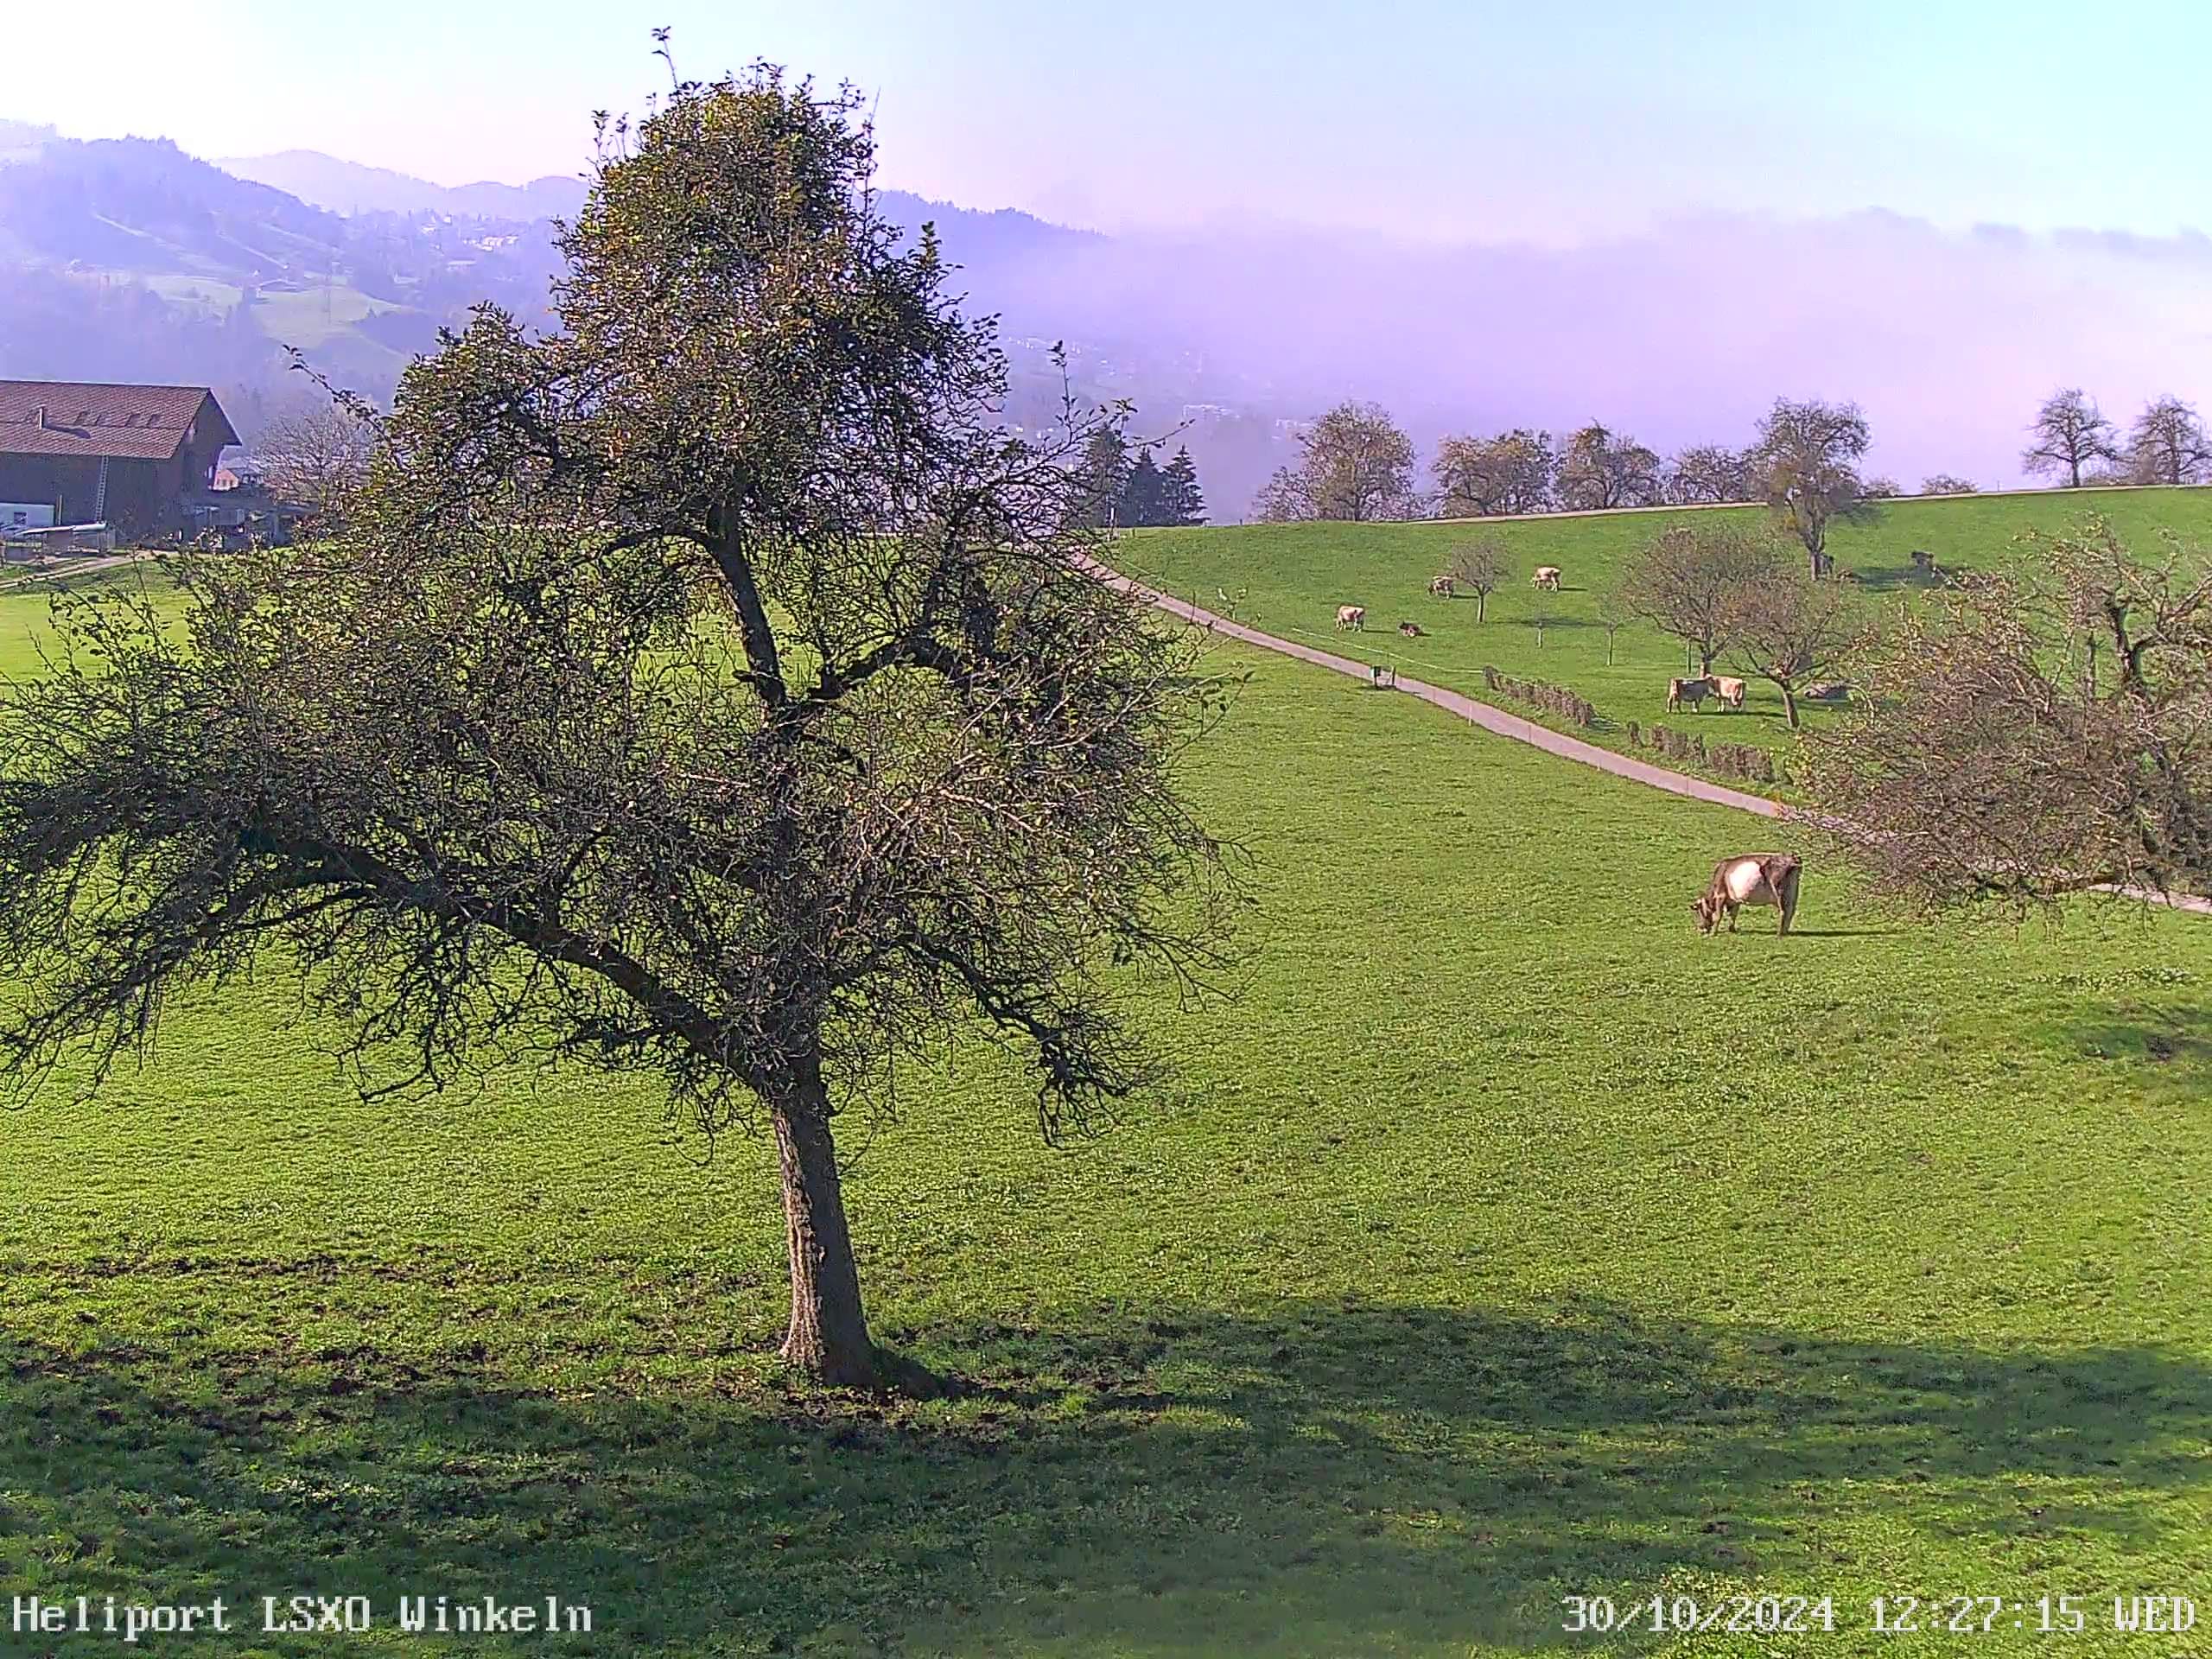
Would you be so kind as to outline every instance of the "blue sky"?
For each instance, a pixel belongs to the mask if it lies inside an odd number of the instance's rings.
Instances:
[[[26,7],[1,29],[10,64],[0,111],[84,137],[160,133],[209,156],[312,148],[451,182],[575,171],[585,161],[592,108],[636,108],[657,84],[648,30],[670,23],[684,73],[704,76],[761,55],[860,86],[877,99],[886,182],[972,206],[1013,206],[1105,228],[1284,221],[1395,231],[1422,238],[1576,240],[1707,208],[1815,216],[1877,205],[1949,225],[2089,226],[2159,235],[2212,222],[2197,79],[2212,48],[2212,5],[2144,0],[2109,20],[2078,4],[1887,0],[1823,8],[1744,0],[1595,0],[1543,4],[1432,0],[1361,5],[1224,0],[1065,8],[1046,0],[666,0],[645,7],[585,1],[382,0],[368,9],[242,0],[216,10],[131,0],[73,5]]]

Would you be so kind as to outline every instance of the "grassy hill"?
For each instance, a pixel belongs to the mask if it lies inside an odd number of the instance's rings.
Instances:
[[[1868,1597],[2197,1589],[2212,1520],[2212,1265],[2202,1221],[2212,1177],[2212,930],[2193,918],[2083,908],[2058,931],[1901,931],[1853,909],[1833,871],[1811,872],[1799,937],[1696,940],[1685,906],[1718,856],[1772,829],[1588,772],[1277,658],[1222,652],[1254,678],[1191,774],[1214,823],[1260,855],[1249,984],[1236,1007],[1147,1016],[1177,1078],[1103,1141],[1063,1154],[1034,1144],[1028,1086],[988,1048],[904,1084],[898,1122],[843,1130],[864,1285],[881,1337],[981,1386],[961,1400],[895,1405],[791,1395],[770,1362],[785,1296],[771,1152],[754,1143],[679,1150],[649,1093],[594,1077],[494,1077],[480,1094],[360,1108],[264,985],[172,1009],[150,1063],[75,1105],[63,1086],[0,1122],[0,1593],[233,1600],[296,1585],[331,1593],[558,1596],[593,1605],[597,1635],[453,1651],[634,1655],[1437,1656],[1598,1649],[1560,1630],[1566,1595],[1833,1594],[1837,1632],[1764,1641],[1762,1652],[1948,1654],[1961,1637],[1870,1635]],[[308,1656],[423,1651],[391,1631],[264,1638],[255,1651]],[[1322,551],[1320,531],[1191,537],[1198,548]],[[1376,571],[1426,569],[1419,537],[1371,531]],[[38,601],[3,599],[0,648],[22,666]],[[2006,1617],[1975,1652],[2049,1652]],[[2066,1650],[2118,1653],[2105,1604]],[[1604,1639],[1608,1654],[1670,1650],[1649,1632]]]
[[[1477,696],[1485,696],[1480,669],[1487,662],[1514,676],[1568,684],[1594,702],[1603,722],[1591,738],[1620,747],[1624,722],[1662,721],[1668,677],[1694,670],[1678,643],[1640,623],[1620,630],[1610,664],[1596,596],[1651,537],[1669,524],[1714,512],[1758,516],[1763,509],[1746,507],[1678,512],[1649,511],[1456,523],[1266,525],[1135,532],[1116,543],[1115,559],[1131,573],[1218,611],[1223,592],[1236,600],[1236,620],[1307,643],[1322,643]],[[1838,528],[1830,545],[1840,566],[1859,575],[1872,603],[1915,590],[1911,552],[1926,549],[1947,569],[2006,568],[2021,556],[2014,539],[2027,530],[2059,531],[2086,512],[2102,513],[2133,546],[2150,555],[2162,532],[2212,539],[2212,489],[2088,489],[1890,502],[1873,523]],[[1514,569],[1478,625],[1474,599],[1434,600],[1426,589],[1456,544],[1493,535],[1506,545]],[[1723,741],[1780,747],[1789,741],[1778,692],[1754,681],[1745,712],[1686,715],[1675,721]],[[1333,632],[1334,610],[1343,602],[1368,607],[1367,632],[1347,639]],[[1529,574],[1543,563],[1561,567],[1566,590],[1548,599],[1531,589]],[[1400,619],[1415,620],[1428,636],[1408,641],[1394,632]],[[1541,647],[1533,621],[1547,613]]]

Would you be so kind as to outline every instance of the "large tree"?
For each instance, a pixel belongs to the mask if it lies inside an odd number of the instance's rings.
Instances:
[[[1770,575],[1781,565],[1781,554],[1771,537],[1755,525],[1736,521],[1738,515],[1699,514],[1697,524],[1673,525],[1648,542],[1629,564],[1619,581],[1617,595],[1624,604],[1696,653],[1700,675],[1710,674],[1718,654],[1731,643],[1734,599],[1739,589]]]
[[[1867,692],[1854,716],[1808,738],[1811,790],[1825,827],[1879,893],[1931,912],[1989,898],[2025,906],[2107,883],[2171,893],[2212,893],[2212,583],[2200,557],[2171,550],[2153,563],[2134,558],[2101,520],[2061,537],[2031,538],[2033,575],[1978,577],[1942,589],[1932,607],[1909,607],[1859,671]]]
[[[1731,653],[1746,673],[1770,681],[1783,696],[1787,722],[1794,731],[1802,724],[1796,695],[1807,683],[1831,677],[1860,645],[1865,626],[1855,612],[1853,591],[1844,583],[1821,581],[1778,563],[1734,588],[1726,601],[1725,626]]]
[[[1868,423],[1856,405],[1778,399],[1761,423],[1751,457],[1753,475],[1763,498],[1805,549],[1813,576],[1825,575],[1832,563],[1825,547],[1831,525],[1868,516],[1866,493],[1858,468],[1872,442]]]
[[[1594,422],[1573,434],[1560,452],[1556,475],[1556,491],[1560,505],[1567,510],[1601,510],[1657,504],[1662,498],[1662,463],[1655,451]]]
[[[1556,461],[1548,433],[1518,428],[1486,439],[1471,435],[1443,438],[1431,468],[1438,490],[1437,515],[1446,518],[1494,516],[1543,512],[1552,503]]]
[[[1669,463],[1665,482],[1666,499],[1675,505],[1718,504],[1758,499],[1747,455],[1720,445],[1696,445],[1684,448]]]
[[[96,1070],[150,1037],[172,993],[289,962],[309,1005],[347,1024],[364,1086],[441,1085],[483,1064],[531,1054],[652,1075],[705,1131],[758,1123],[776,1144],[791,1265],[789,1361],[839,1385],[877,1381],[831,1129],[838,1110],[888,1104],[896,1072],[979,1026],[1034,1061],[1044,1133],[1078,1130],[1145,1077],[1104,969],[1148,960],[1191,982],[1209,959],[1236,891],[1174,786],[1176,756],[1214,701],[1187,645],[1087,573],[1067,521],[1083,487],[1077,449],[1042,453],[995,430],[1006,376],[988,326],[960,315],[931,232],[909,244],[874,208],[871,137],[856,106],[761,67],[732,80],[678,86],[638,126],[612,128],[588,203],[566,233],[555,327],[541,336],[489,307],[404,375],[357,513],[312,557],[188,563],[181,628],[153,601],[93,594],[66,607],[54,671],[0,699],[0,963],[15,988],[0,1016],[0,1059],[22,1075],[89,1046]]]
[[[1415,505],[1411,475],[1415,454],[1410,440],[1378,404],[1346,402],[1329,410],[1300,440],[1302,458],[1296,466],[1280,469],[1259,496],[1260,516],[1270,521],[1330,520],[1364,522],[1409,516]]]
[[[2031,443],[2020,457],[2023,469],[2031,474],[2063,474],[2065,487],[2082,487],[2085,471],[2101,461],[2113,462],[2121,459],[2113,426],[2079,387],[2055,391],[2043,404],[2030,429]]]
[[[2177,397],[2164,397],[2148,405],[2132,429],[2130,450],[2138,479],[2146,483],[2176,485],[2201,481],[2212,469],[2212,443],[2194,409]]]

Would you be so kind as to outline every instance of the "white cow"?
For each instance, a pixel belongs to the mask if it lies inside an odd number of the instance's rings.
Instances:
[[[1559,567],[1543,566],[1535,569],[1532,581],[1534,587],[1557,592],[1561,587],[1561,572]]]
[[[1335,626],[1339,631],[1351,630],[1363,631],[1364,607],[1355,605],[1342,605],[1337,611]]]
[[[1778,933],[1787,936],[1797,906],[1802,868],[1799,858],[1788,854],[1764,853],[1740,855],[1724,860],[1716,868],[1707,891],[1692,906],[1700,934],[1712,934],[1725,917],[1731,932],[1735,932],[1738,911],[1746,906],[1771,906],[1779,911]]]
[[[1740,711],[1745,704],[1746,694],[1746,682],[1740,678],[1719,677],[1714,679],[1713,684],[1719,698],[1733,710]]]

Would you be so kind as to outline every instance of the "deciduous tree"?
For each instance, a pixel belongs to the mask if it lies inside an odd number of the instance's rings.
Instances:
[[[1624,571],[1618,588],[1621,600],[1634,612],[1696,652],[1700,675],[1710,674],[1716,657],[1730,643],[1734,598],[1740,588],[1770,574],[1781,562],[1773,537],[1755,526],[1729,521],[1734,515],[1701,514],[1698,524],[1672,525],[1649,542]]]
[[[1569,510],[1601,510],[1655,504],[1662,499],[1660,459],[1654,451],[1594,422],[1574,433],[1561,451],[1556,474],[1556,491],[1561,507]]]
[[[318,399],[289,407],[271,419],[256,441],[254,452],[268,489],[278,500],[308,510],[311,529],[327,532],[342,526],[349,505],[366,480],[377,425],[365,406],[355,400]]]
[[[1431,467],[1438,489],[1439,517],[1478,517],[1541,512],[1551,505],[1556,461],[1549,434],[1516,428],[1488,438],[1468,435],[1444,438]]]
[[[887,1106],[896,1071],[979,1027],[1034,1063],[1044,1133],[1078,1132],[1147,1076],[1103,969],[1147,961],[1193,986],[1214,957],[1235,889],[1174,786],[1176,758],[1216,700],[1188,645],[1078,566],[1082,445],[1042,452],[995,429],[1006,374],[988,325],[960,315],[931,234],[909,245],[874,207],[871,137],[854,94],[823,98],[766,66],[715,85],[680,85],[638,126],[616,125],[565,251],[556,327],[541,336],[491,308],[404,375],[358,512],[315,557],[187,562],[183,625],[122,589],[70,603],[54,672],[0,697],[0,964],[15,988],[0,1016],[0,1058],[20,1077],[88,1048],[95,1071],[152,1036],[173,994],[289,963],[310,1005],[346,1025],[363,1086],[442,1085],[486,1063],[533,1055],[660,1077],[674,1105],[707,1131],[758,1123],[776,1143],[791,1265],[790,1362],[836,1384],[877,1382],[832,1129],[840,1109]]]
[[[1666,500],[1675,505],[1722,504],[1758,499],[1748,459],[1745,454],[1719,445],[1698,445],[1681,450],[1668,467],[1665,483]]]
[[[2082,487],[2085,471],[2101,461],[2115,462],[2122,459],[2113,425],[2079,387],[2056,391],[2044,403],[2030,429],[2031,442],[2020,457],[2023,470],[2032,475],[2062,474],[2065,487]]]
[[[1414,454],[1411,442],[1378,404],[1346,402],[1328,411],[1300,441],[1303,458],[1296,467],[1281,469],[1262,493],[1259,516],[1272,521],[1328,520],[1365,522],[1409,516],[1415,507],[1411,477]]]
[[[1844,583],[1817,580],[1780,562],[1732,589],[1727,599],[1725,626],[1731,654],[1746,672],[1772,683],[1783,696],[1787,722],[1794,731],[1801,725],[1796,692],[1806,683],[1831,677],[1862,641],[1865,626],[1854,613],[1853,594]]]
[[[1486,620],[1486,599],[1503,583],[1510,566],[1503,546],[1494,537],[1485,537],[1453,547],[1443,574],[1451,579],[1455,588],[1472,591],[1478,598],[1478,622]]]
[[[1834,405],[1815,400],[1778,399],[1760,424],[1758,440],[1752,453],[1753,474],[1764,498],[1806,550],[1815,578],[1826,575],[1832,562],[1825,550],[1831,525],[1869,516],[1858,467],[1872,442],[1867,423],[1855,404]]]
[[[1855,716],[1808,737],[1810,786],[1828,831],[1880,893],[1929,912],[1991,899],[2024,907],[2097,884],[2120,884],[2166,893],[2212,893],[2212,586],[2201,556],[2172,546],[2152,563],[2136,559],[2101,519],[2060,537],[2030,537],[2031,576],[1984,575],[1943,589],[1932,607],[1908,608],[1858,671],[1869,692]]]
[[[1947,496],[1978,493],[1978,486],[1969,480],[1954,474],[1938,474],[1927,476],[1923,480],[1918,493],[1924,496]]]
[[[2145,483],[2175,485],[2201,481],[2212,469],[2212,445],[2194,409],[2177,397],[2168,397],[2156,400],[2145,410],[2132,431],[2130,448],[2138,477]]]

